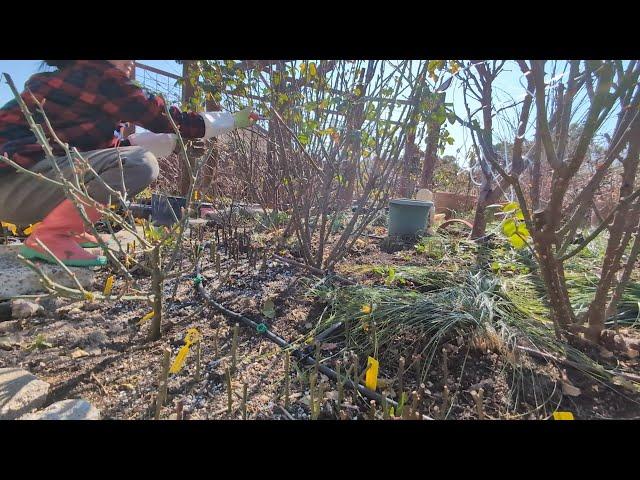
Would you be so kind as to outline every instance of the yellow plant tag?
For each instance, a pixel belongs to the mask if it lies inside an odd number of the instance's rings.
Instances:
[[[173,374],[177,373],[181,370],[184,365],[186,358],[190,348],[190,344],[186,344],[180,349],[170,369],[170,373]]]
[[[2,226],[7,228],[13,235],[17,235],[17,226],[14,224],[6,222],[0,222]]]
[[[553,412],[553,416],[554,420],[574,420],[574,415],[570,412],[561,412],[555,411],[557,412]]]
[[[104,290],[103,292],[104,296],[109,296],[112,290],[114,283],[115,279],[114,275],[110,275],[107,279],[105,283]]]
[[[185,338],[185,343],[188,345],[195,343],[200,340],[200,335],[199,331],[195,328],[191,328],[187,330],[187,334]]]
[[[375,391],[377,387],[378,379],[379,362],[372,357],[368,357],[368,365],[366,373],[365,382],[366,387],[371,390]]]
[[[195,190],[194,193],[194,201],[198,201],[200,197],[200,192],[197,190]]]
[[[188,355],[190,348],[192,344],[200,340],[200,334],[198,330],[194,328],[190,328],[192,329],[188,329],[185,339],[185,344],[179,351],[170,369],[170,373],[174,374],[179,372],[183,367],[185,363],[186,357]]]
[[[31,224],[23,231],[25,235],[29,235],[34,231],[32,230],[42,222],[38,222],[34,224]]]
[[[141,320],[138,323],[138,325],[140,325],[154,317],[155,312],[152,309],[152,311],[143,316]]]

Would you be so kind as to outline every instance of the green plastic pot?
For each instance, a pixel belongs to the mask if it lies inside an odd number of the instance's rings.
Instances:
[[[424,201],[409,199],[394,199],[389,202],[389,218],[388,235],[417,235],[423,233],[427,230],[430,215],[430,211],[433,207],[433,202]]]

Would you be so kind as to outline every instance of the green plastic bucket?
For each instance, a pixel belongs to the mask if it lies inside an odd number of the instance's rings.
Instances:
[[[428,223],[430,211],[433,207],[433,202],[424,201],[409,199],[394,199],[389,202],[389,218],[388,235],[417,235],[425,232],[428,227]]]

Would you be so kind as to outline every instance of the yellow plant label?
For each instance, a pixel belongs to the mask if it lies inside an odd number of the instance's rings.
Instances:
[[[115,279],[114,275],[110,275],[107,279],[105,283],[103,294],[106,296],[110,296],[114,283]]]
[[[371,390],[375,391],[377,387],[378,379],[379,362],[372,357],[368,357],[368,365],[366,373],[365,382],[366,387]]]
[[[574,420],[574,415],[570,412],[553,412],[553,419],[556,420]]]
[[[138,323],[138,325],[140,325],[151,319],[154,315],[155,313],[152,309],[152,311],[143,316],[141,320]]]
[[[193,343],[195,343],[200,340],[200,334],[198,330],[193,328],[187,330],[187,333],[185,339],[185,344],[179,351],[170,369],[170,373],[174,374],[179,372],[183,367],[187,356]]]
[[[199,331],[195,328],[191,328],[187,330],[187,334],[185,338],[185,343],[190,346],[191,344],[195,343],[200,340],[200,335]]]
[[[29,235],[34,231],[32,230],[42,222],[38,222],[34,224],[31,224],[23,231],[25,235]]]
[[[189,344],[182,346],[178,353],[170,369],[170,373],[174,374],[180,371],[184,365],[190,346]]]
[[[17,235],[17,226],[11,223],[5,222],[0,222],[2,226],[7,228],[13,235]]]

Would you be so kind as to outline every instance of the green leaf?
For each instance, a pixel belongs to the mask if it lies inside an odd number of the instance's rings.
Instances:
[[[393,281],[395,279],[396,273],[395,275],[395,270],[393,267],[389,267],[387,274],[387,277],[385,283],[388,285],[390,285]]]
[[[527,239],[530,237],[530,233],[526,227],[526,225],[522,223],[518,223],[516,230],[516,234],[517,234],[522,237],[522,238]]]
[[[406,402],[408,398],[408,396],[406,392],[402,392],[401,397],[398,403],[397,416],[401,416]]]
[[[526,243],[526,241],[520,236],[516,234],[509,237],[509,240],[512,246],[516,249],[521,249],[525,247]]]
[[[518,203],[514,202],[508,202],[503,208],[503,212],[508,212],[515,211],[519,209],[519,207]]]
[[[514,219],[508,219],[504,221],[503,222],[501,228],[504,236],[509,238],[515,234],[517,230],[517,227]]]

